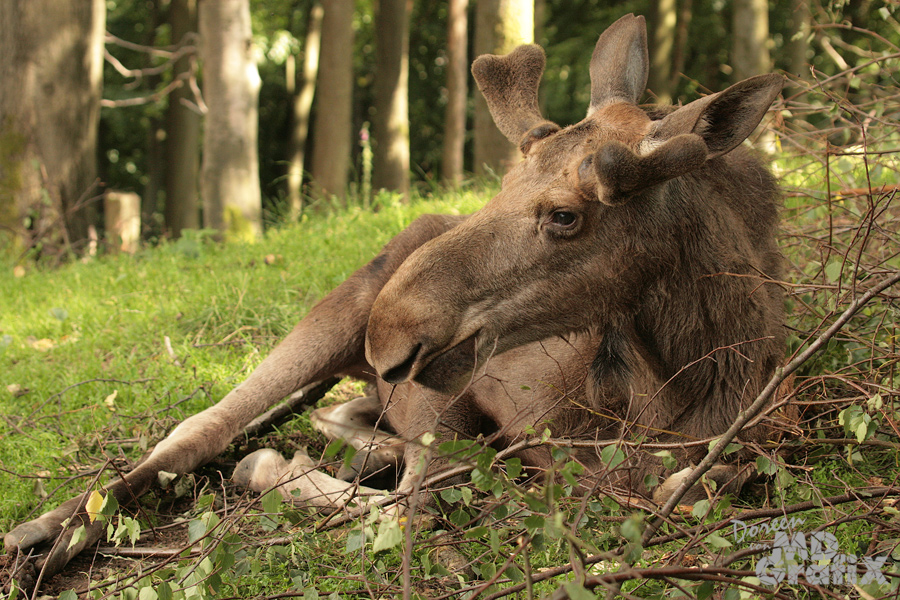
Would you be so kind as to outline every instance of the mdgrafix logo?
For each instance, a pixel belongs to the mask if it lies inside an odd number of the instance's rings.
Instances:
[[[732,520],[735,544],[748,541],[753,548],[771,550],[757,561],[755,572],[763,585],[773,586],[783,582],[795,585],[801,576],[814,585],[837,585],[841,584],[860,585],[872,583],[884,584],[888,583],[882,572],[887,556],[862,556],[841,553],[837,538],[831,532],[821,531],[806,533],[796,530],[804,524],[804,519],[783,517],[768,523],[749,525],[739,520]],[[761,544],[755,541],[762,535],[774,534],[771,544]]]

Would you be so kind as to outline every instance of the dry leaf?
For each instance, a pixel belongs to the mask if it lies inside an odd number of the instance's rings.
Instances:
[[[18,384],[10,384],[6,386],[7,391],[14,397],[18,398],[26,394],[30,391],[28,388],[25,388]]]
[[[119,391],[115,390],[105,398],[104,403],[109,409],[110,411],[115,412],[117,409],[116,402],[115,402],[118,392]]]
[[[89,517],[90,522],[93,523],[99,515],[103,503],[104,497],[97,490],[93,490],[90,494],[88,500],[85,505],[85,509]]]

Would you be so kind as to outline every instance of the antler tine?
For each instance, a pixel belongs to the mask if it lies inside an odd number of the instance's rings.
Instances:
[[[524,135],[539,125],[550,124],[557,127],[542,117],[538,105],[538,89],[545,65],[545,57],[543,49],[536,45],[522,45],[506,56],[482,55],[472,64],[472,72],[478,86],[485,98],[490,112],[499,130],[514,144],[520,145]]]
[[[591,96],[589,115],[602,106],[615,102],[625,102],[636,104],[646,88],[649,71],[649,59],[645,18],[628,14],[615,22],[601,34],[593,52],[590,66]]]

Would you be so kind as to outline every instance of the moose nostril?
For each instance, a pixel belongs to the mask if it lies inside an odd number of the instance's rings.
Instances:
[[[404,361],[385,371],[381,374],[382,379],[391,384],[399,384],[409,380],[412,368],[419,356],[422,346],[421,344],[417,344],[411,350],[408,356]]]

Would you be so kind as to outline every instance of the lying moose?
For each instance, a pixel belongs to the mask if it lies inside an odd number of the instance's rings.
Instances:
[[[359,438],[359,423],[380,419],[381,436],[404,440],[399,493],[414,490],[426,432],[439,440],[483,437],[496,448],[511,446],[533,429],[584,441],[651,439],[679,443],[718,436],[757,395],[783,357],[782,298],[778,285],[780,256],[774,243],[778,192],[772,176],[742,143],[758,124],[783,86],[780,75],[757,76],[677,109],[638,107],[649,74],[645,21],[629,14],[612,25],[599,39],[590,62],[591,98],[586,119],[564,129],[540,116],[536,96],[545,61],[541,47],[525,45],[506,56],[481,56],[472,70],[499,129],[520,148],[524,158],[503,179],[501,192],[469,217],[423,216],[389,243],[380,254],[317,304],[249,378],[215,405],[181,423],[131,473],[106,488],[123,502],[147,490],[161,470],[185,474],[221,453],[249,421],[277,401],[311,383],[336,375],[353,375],[376,383],[378,396],[314,415],[322,429]],[[240,463],[235,477],[257,490],[285,481],[282,492],[295,501],[334,508],[347,502],[358,486],[310,469],[303,457],[288,462],[272,451],[259,451]],[[582,488],[589,491],[598,481],[661,500],[684,475],[665,470],[654,456],[632,444],[625,464],[608,474],[596,448],[581,447],[572,456],[584,465]],[[84,498],[76,498],[5,535],[5,546],[23,551],[50,546]],[[76,518],[46,561],[49,573],[59,571],[75,553],[99,538],[101,525],[88,525],[88,538],[68,548]],[[553,464],[549,447],[530,447],[517,453],[523,464],[537,471]],[[735,467],[721,463],[711,474],[721,486],[740,480]],[[679,469],[705,451],[705,445],[685,445]],[[767,432],[760,426],[744,432],[744,440],[762,439]],[[647,473],[663,476],[657,489],[644,488]],[[441,459],[433,456],[426,473],[441,469]]]

